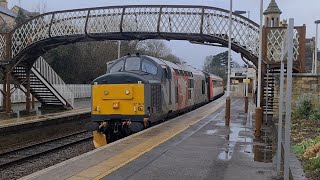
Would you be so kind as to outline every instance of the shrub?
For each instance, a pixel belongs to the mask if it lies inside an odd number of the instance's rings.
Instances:
[[[310,119],[314,121],[320,121],[320,111],[315,111],[310,115]]]
[[[320,136],[319,136],[314,139],[311,139],[300,142],[302,143],[297,144],[293,147],[294,151],[299,157],[305,161],[304,164],[306,170],[312,170],[319,169],[320,167]]]
[[[303,100],[301,104],[299,104],[296,110],[296,113],[295,113],[298,118],[309,118],[310,115],[312,111],[312,103],[310,99],[305,99],[307,100]]]

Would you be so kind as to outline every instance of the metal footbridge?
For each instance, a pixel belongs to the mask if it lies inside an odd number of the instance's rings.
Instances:
[[[59,46],[78,42],[93,41],[116,40],[137,40],[154,39],[177,40],[185,40],[190,42],[223,47],[227,47],[228,43],[229,29],[228,23],[229,17],[229,11],[221,8],[202,6],[160,5],[133,5],[129,6],[117,6],[70,10],[46,13],[33,18],[22,24],[7,34],[0,34],[0,60],[1,64],[5,64],[3,69],[5,73],[6,79],[5,83],[9,83],[11,74],[14,73],[15,78],[19,79],[19,73],[17,73],[17,67],[30,67],[36,62],[38,58],[49,50]],[[232,50],[241,54],[243,57],[257,65],[259,50],[259,25],[247,18],[237,14],[233,14],[232,19],[233,20],[231,37],[232,41]],[[281,45],[284,36],[283,29],[264,29],[264,42],[265,46],[264,57],[264,63],[274,62],[281,51]],[[295,29],[295,60],[301,60],[300,46],[303,39],[299,29]],[[10,91],[4,88],[3,92],[6,96],[7,105],[10,98]],[[63,102],[64,106],[69,106],[73,103],[67,102]],[[55,101],[62,101],[56,94]],[[30,87],[27,82],[25,87]],[[44,99],[43,103],[49,102]]]

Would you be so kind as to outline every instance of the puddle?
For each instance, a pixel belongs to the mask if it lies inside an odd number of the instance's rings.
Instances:
[[[207,130],[206,133],[208,135],[213,135],[218,131],[216,130]]]
[[[241,152],[246,155],[247,155],[247,157],[253,160],[254,158],[253,148],[252,144],[247,144],[249,145],[241,145],[241,149],[240,152]]]
[[[227,161],[231,159],[232,155],[232,152],[227,151],[223,151],[219,153],[221,154],[218,155],[218,159],[223,161]]]
[[[219,160],[226,161],[230,160],[232,157],[234,149],[236,142],[232,141],[230,141],[230,137],[229,135],[225,137],[226,141],[228,142],[227,145],[228,146],[227,149],[225,149],[219,153],[218,158]]]
[[[274,154],[271,146],[263,146],[259,145],[255,145],[253,146],[254,156],[254,161],[268,163],[272,162],[273,154]]]
[[[253,143],[253,139],[250,137],[243,137],[239,136],[238,138],[238,142],[249,143]]]

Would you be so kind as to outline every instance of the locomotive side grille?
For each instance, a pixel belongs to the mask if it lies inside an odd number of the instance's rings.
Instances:
[[[152,85],[151,88],[151,106],[153,109],[153,113],[161,112],[162,108],[161,107],[161,85]]]

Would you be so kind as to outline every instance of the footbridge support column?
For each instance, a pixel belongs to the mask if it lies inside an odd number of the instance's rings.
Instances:
[[[26,84],[27,82],[26,91],[26,112],[28,112],[28,114],[31,110],[31,99],[30,84],[30,76],[31,66],[28,65],[26,68]]]
[[[11,86],[10,88],[11,82],[11,75],[7,68],[4,74],[5,77],[4,78],[5,82],[4,80],[4,87],[5,85],[4,91],[5,110],[6,113],[10,113],[12,112],[11,97]]]

